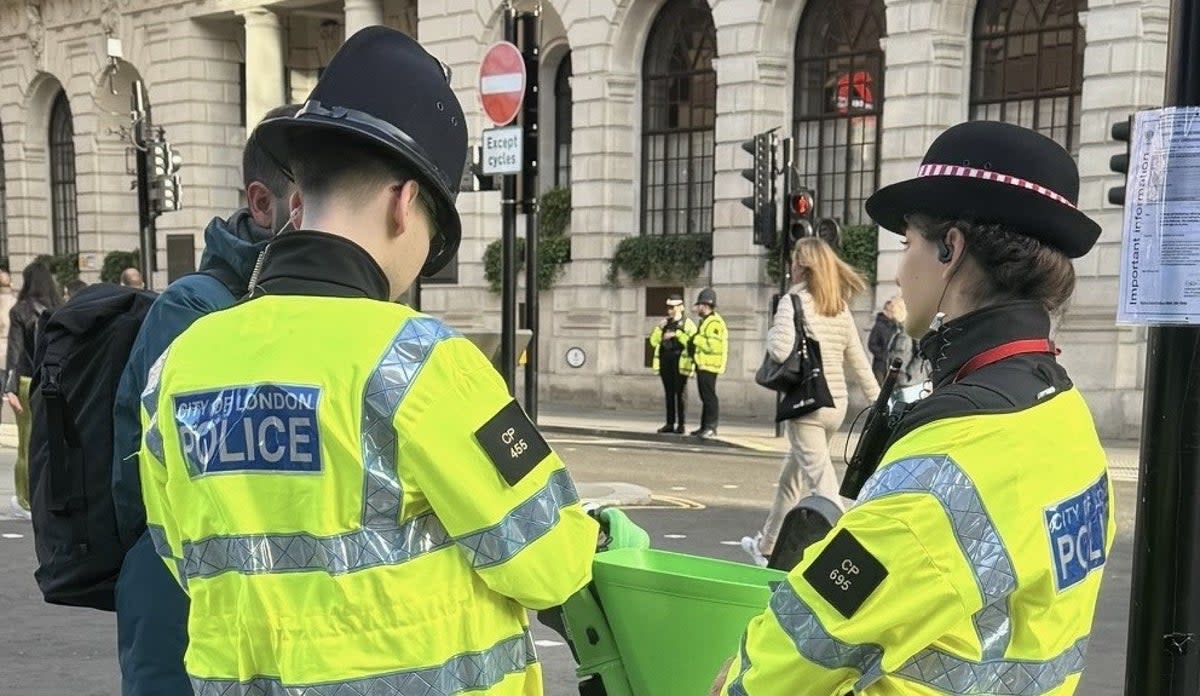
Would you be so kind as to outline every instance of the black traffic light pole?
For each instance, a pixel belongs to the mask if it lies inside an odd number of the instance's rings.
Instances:
[[[526,349],[524,409],[533,421],[537,423],[539,314],[538,259],[539,182],[538,171],[539,117],[538,112],[539,91],[540,29],[540,2],[536,12],[522,14],[519,20],[521,31],[521,48],[527,76],[521,123],[523,127],[523,151],[524,165],[522,175],[523,208],[526,218],[526,261],[525,265],[526,287],[526,299],[525,326],[532,334]]]
[[[1194,696],[1200,689],[1200,438],[1200,326],[1165,326],[1149,328],[1129,630],[1125,695]],[[1200,106],[1200,57],[1194,48],[1200,44],[1200,0],[1175,0],[1172,4],[1165,102],[1168,106]]]
[[[516,285],[516,175],[503,175],[502,180],[501,206],[502,218],[502,295],[500,372],[508,388],[510,395],[515,395],[515,328],[517,312]],[[515,10],[511,3],[505,3],[503,22],[504,40],[516,44],[516,23]]]
[[[143,83],[136,79],[132,84],[131,108],[136,120],[132,129],[132,139],[136,152],[136,184],[138,203],[139,231],[139,249],[141,272],[146,290],[153,290],[153,259],[156,230],[155,217],[151,204],[150,160],[153,156],[152,142],[154,138],[150,108],[146,102]]]

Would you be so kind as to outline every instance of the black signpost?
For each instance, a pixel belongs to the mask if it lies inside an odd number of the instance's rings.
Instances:
[[[540,52],[540,6],[535,12],[522,14],[519,18],[520,42],[527,78],[521,119],[524,161],[521,182],[523,210],[526,217],[525,247],[526,251],[525,268],[526,287],[525,326],[532,334],[526,349],[524,409],[533,421],[537,422],[539,305],[538,268],[539,175],[538,170],[539,117],[538,111],[539,93],[538,83]]]
[[[1165,326],[1149,328],[1145,384],[1137,514],[1125,680],[1125,696],[1193,696],[1200,691],[1200,326]],[[1165,104],[1169,106],[1200,106],[1200,0],[1174,0],[1171,11]]]

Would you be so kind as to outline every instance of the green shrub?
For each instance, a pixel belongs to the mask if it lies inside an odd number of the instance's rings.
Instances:
[[[538,265],[537,279],[539,291],[551,289],[565,270],[565,264],[571,260],[570,240],[566,233],[571,214],[571,190],[564,188],[555,188],[543,194],[539,201],[538,234]],[[500,293],[502,289],[502,240],[496,239],[485,248],[484,259],[485,277],[492,292]],[[516,241],[516,269],[518,274],[525,270],[525,237],[518,237]]]
[[[100,281],[110,283],[119,283],[122,272],[127,268],[140,268],[140,250],[132,251],[112,251],[105,256],[100,275]]]
[[[36,257],[33,261],[45,264],[54,276],[58,285],[60,292],[72,281],[79,278],[78,253],[73,254],[51,255],[42,254]]]
[[[665,282],[687,285],[694,281],[705,265],[712,257],[712,237],[706,233],[685,235],[643,235],[624,238],[619,244],[610,263],[608,278],[610,284],[617,285],[621,271],[634,281],[650,279]]]

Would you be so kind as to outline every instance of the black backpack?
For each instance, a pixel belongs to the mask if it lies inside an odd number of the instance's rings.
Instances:
[[[89,285],[47,318],[38,340],[30,391],[31,425],[29,448],[31,510],[38,567],[34,575],[47,603],[115,610],[115,585],[126,550],[119,537],[112,494],[113,409],[119,382],[139,329],[157,294],[148,291],[109,284]]]
[[[30,391],[31,423],[29,447],[30,495],[37,568],[34,575],[47,603],[114,611],[115,607],[115,584],[130,544],[121,540],[113,498],[113,411],[120,380],[141,325],[158,294],[108,283],[87,286],[44,320],[37,345]],[[231,289],[235,280],[222,272],[204,271]]]

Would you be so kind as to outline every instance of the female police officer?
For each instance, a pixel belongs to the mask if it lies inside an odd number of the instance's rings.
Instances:
[[[858,502],[823,540],[812,547],[772,597],[768,611],[751,621],[733,665],[717,684],[721,694],[836,696],[847,694],[1073,694],[1078,684],[1105,561],[1115,533],[1106,461],[1087,406],[1055,358],[1049,319],[1068,300],[1075,283],[1070,259],[1089,252],[1100,228],[1077,209],[1078,175],[1072,156],[1052,141],[1027,129],[996,122],[971,122],[948,129],[930,146],[916,178],[881,189],[867,201],[867,212],[885,228],[903,232],[906,242],[897,277],[909,309],[906,330],[921,339],[921,351],[930,363],[933,393],[898,418],[879,468],[859,493]]]

